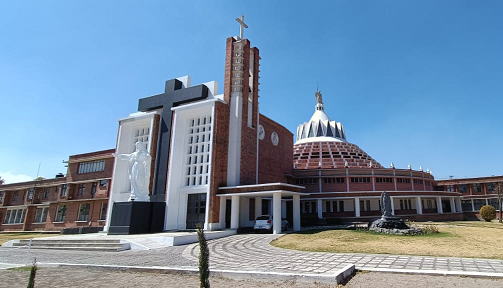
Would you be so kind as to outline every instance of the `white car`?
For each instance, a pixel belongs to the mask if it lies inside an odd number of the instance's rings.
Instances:
[[[262,215],[258,217],[257,217],[254,223],[254,230],[257,231],[264,230],[269,232],[273,230],[273,217],[270,215]],[[286,219],[282,219],[281,223],[281,227],[282,231],[287,231],[289,227],[289,223]]]

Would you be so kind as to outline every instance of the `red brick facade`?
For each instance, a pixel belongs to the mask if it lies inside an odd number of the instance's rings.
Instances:
[[[0,231],[58,231],[65,228],[86,227],[104,227],[106,213],[102,213],[107,205],[114,162],[112,154],[115,150],[111,149],[97,152],[69,156],[67,176],[46,180],[0,185],[0,192],[0,218]],[[91,168],[86,170],[82,168],[83,173],[79,173],[79,168],[81,164]],[[61,211],[60,219],[56,219],[59,206]],[[46,212],[37,216],[37,210]],[[100,163],[84,164],[97,161]],[[79,219],[79,211],[83,212]],[[99,165],[104,165],[102,170]],[[99,170],[94,172],[92,169]]]

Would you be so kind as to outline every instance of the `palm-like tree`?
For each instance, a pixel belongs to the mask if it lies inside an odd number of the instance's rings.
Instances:
[[[0,176],[0,185],[5,184],[5,180],[1,178],[3,177]]]

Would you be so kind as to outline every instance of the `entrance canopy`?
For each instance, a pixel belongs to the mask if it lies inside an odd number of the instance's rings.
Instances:
[[[306,187],[282,183],[267,183],[265,184],[243,185],[238,186],[220,187],[219,192],[217,196],[222,197],[230,197],[232,201],[231,210],[231,229],[235,229],[239,228],[239,201],[241,197],[260,199],[263,197],[272,197],[273,201],[273,234],[281,234],[281,225],[282,215],[281,211],[282,207],[281,202],[282,198],[291,198],[293,201],[293,230],[298,232],[301,228],[300,223],[300,195],[309,195],[309,193],[302,192]],[[260,213],[261,209],[261,201],[256,201],[255,211]],[[224,209],[225,206],[220,206]]]

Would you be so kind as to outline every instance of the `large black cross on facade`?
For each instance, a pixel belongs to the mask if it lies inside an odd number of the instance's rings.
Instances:
[[[163,108],[157,148],[157,153],[154,174],[154,180],[151,198],[151,202],[164,202],[166,190],[168,165],[171,138],[172,116],[171,108],[183,104],[194,101],[206,99],[208,95],[208,89],[205,85],[201,85],[185,88],[183,88],[183,83],[176,79],[166,81],[165,93],[145,98],[139,100],[138,111],[148,111]]]

